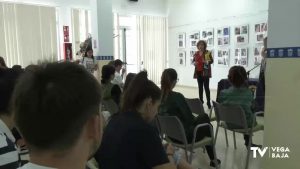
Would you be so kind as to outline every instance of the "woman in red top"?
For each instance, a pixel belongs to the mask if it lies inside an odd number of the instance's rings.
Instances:
[[[198,83],[199,93],[199,97],[202,103],[204,103],[203,98],[203,85],[205,90],[207,101],[207,105],[210,110],[211,106],[210,99],[209,78],[211,78],[211,65],[213,62],[213,58],[210,51],[207,50],[207,45],[205,41],[201,40],[197,43],[197,46],[198,50],[195,54],[193,59],[195,67],[194,76],[194,78],[196,78]]]

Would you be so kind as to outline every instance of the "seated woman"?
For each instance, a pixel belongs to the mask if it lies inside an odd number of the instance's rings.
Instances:
[[[160,89],[151,81],[147,79],[147,72],[139,72],[132,81],[127,89],[124,93],[120,113],[112,116],[112,117],[105,129],[101,145],[95,156],[96,159],[101,169],[175,169],[177,163],[179,168],[190,168],[190,165],[185,161],[179,158],[173,158],[174,152],[171,145],[166,146],[166,152],[165,150],[156,128],[149,124],[154,118],[160,105],[161,93]]]
[[[247,86],[247,74],[245,68],[241,66],[234,66],[230,68],[228,78],[232,85],[233,86],[228,89],[222,90],[220,94],[219,102],[223,104],[232,105],[237,105],[241,106],[245,113],[248,126],[257,125],[256,120],[252,111],[252,105],[254,100],[252,92]],[[249,143],[249,135],[244,135],[245,145],[247,146]],[[228,127],[235,128],[240,126],[236,126],[228,124],[227,123]],[[251,146],[260,146],[258,145],[252,144]]]
[[[121,94],[121,90],[119,86],[111,83],[111,80],[114,79],[115,69],[113,66],[108,65],[104,65],[102,68],[102,74],[101,79],[102,77],[101,84],[101,88],[103,93],[102,97],[103,103],[106,109],[112,114],[117,113],[119,110],[120,98]]]
[[[185,97],[180,93],[172,91],[175,86],[177,82],[177,73],[173,68],[169,68],[164,70],[161,79],[162,101],[159,111],[159,115],[173,116],[177,116],[183,125],[187,138],[188,143],[191,143],[193,138],[193,132],[196,125],[203,123],[209,123],[210,125],[210,120],[207,114],[200,115],[196,118],[193,114],[185,100]],[[206,136],[211,137],[209,127],[199,128],[196,137],[196,141],[203,139]],[[207,145],[206,148],[209,157],[211,161],[209,166],[215,166],[213,161],[215,158],[213,151],[212,145]],[[220,163],[220,160],[217,161]],[[173,140],[176,141],[178,140]]]

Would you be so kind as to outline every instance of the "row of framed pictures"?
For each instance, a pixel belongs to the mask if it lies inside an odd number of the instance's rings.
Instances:
[[[212,50],[210,50],[212,53],[213,58],[214,56],[214,65],[221,66],[230,66],[230,48],[221,48],[216,51]],[[248,49],[247,47],[243,47],[241,48],[235,48],[234,51],[233,61],[234,65],[248,66],[249,54]],[[196,52],[196,50],[190,50],[189,52],[189,56],[187,56],[186,51],[182,50],[181,49],[178,53],[178,61],[179,65],[184,66],[188,65],[186,64],[194,65],[193,61],[193,57]],[[258,65],[261,64],[262,56],[261,58],[261,53],[262,45],[256,45],[253,50],[254,54],[253,61],[254,65]]]
[[[190,48],[196,48],[198,40],[203,40],[207,42],[207,46],[210,47],[214,46],[214,28],[208,28],[201,31],[195,31],[188,34],[188,38],[186,40],[186,33],[183,32],[178,34],[178,48],[186,48],[186,43],[188,43]],[[248,44],[249,40],[249,25],[245,24],[246,25],[235,26],[234,29],[234,40],[236,45],[244,45]],[[227,26],[223,27],[217,28],[217,46],[225,46],[230,45],[230,26]],[[255,39],[255,43],[262,43],[263,41],[264,35],[267,31],[268,28],[267,23],[262,22],[264,23],[259,23],[254,25]]]

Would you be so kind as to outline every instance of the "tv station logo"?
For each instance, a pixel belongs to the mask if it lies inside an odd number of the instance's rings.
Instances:
[[[265,147],[261,148],[257,147],[253,147],[249,148],[253,151],[253,158],[257,158],[257,156],[263,157],[268,156],[269,158],[276,159],[285,159],[289,158],[290,149],[287,147]]]

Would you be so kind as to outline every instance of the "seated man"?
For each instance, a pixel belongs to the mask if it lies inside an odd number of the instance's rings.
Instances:
[[[85,169],[86,164],[88,159],[93,156],[99,145],[102,137],[102,118],[100,114],[100,106],[101,96],[100,87],[96,79],[82,67],[73,63],[50,63],[42,66],[38,66],[35,70],[26,72],[19,80],[14,92],[12,102],[16,125],[20,131],[30,151],[30,162],[22,167],[22,169],[35,169],[47,167],[66,169]]]

